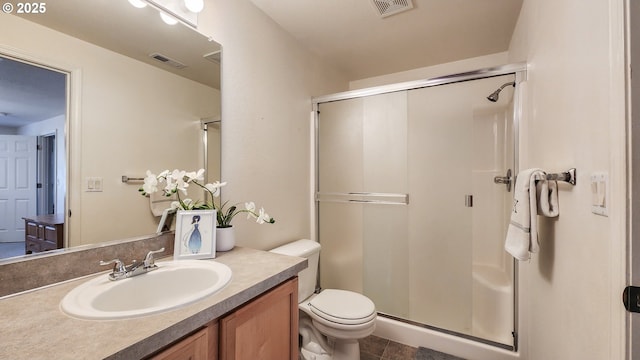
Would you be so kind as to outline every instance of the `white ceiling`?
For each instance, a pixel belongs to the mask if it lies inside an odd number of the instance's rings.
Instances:
[[[370,0],[250,0],[259,8],[312,51],[343,71],[350,80],[355,80],[506,51],[522,4],[523,0],[413,0],[413,9],[381,19]],[[30,20],[150,63],[148,53],[157,51],[190,65],[183,73],[198,69],[196,59],[202,60],[202,48],[209,48],[208,52],[219,49],[218,45],[210,42],[202,35],[193,40],[183,41],[189,34],[176,33],[160,22],[151,9],[146,13],[130,6],[126,0],[66,0],[47,10],[47,16],[30,16]],[[26,114],[24,109],[18,111],[7,106],[0,107],[0,112],[20,113],[31,118],[47,116],[36,112],[48,107],[56,115],[60,114],[60,105],[51,106],[43,100],[31,100],[17,90],[28,87],[15,84],[15,80],[3,75],[5,89],[11,89],[5,99],[12,99],[17,107],[21,98],[32,107],[33,114]],[[207,69],[206,73],[216,78],[206,78],[198,73],[183,76],[197,79],[215,87],[219,87],[219,73]],[[177,48],[164,48],[159,39],[174,39],[169,43],[181,45]],[[198,44],[193,63],[189,56],[191,50],[183,45]],[[15,71],[5,63],[0,62],[0,70],[7,74]],[[9,123],[12,117],[0,115],[0,125]],[[113,31],[113,19],[120,19],[116,27],[122,31]],[[148,28],[151,23],[160,25],[151,32]],[[212,65],[205,59],[203,69]],[[105,11],[118,12],[106,17]],[[34,104],[48,105],[35,109]],[[149,17],[141,22],[141,15]],[[146,31],[140,30],[144,22]],[[122,40],[123,32],[128,42]]]
[[[506,51],[522,5],[523,0],[413,0],[413,9],[381,19],[371,0],[250,0],[282,27],[310,49],[344,71],[350,80],[355,80]]]
[[[66,76],[61,73],[6,58],[0,57],[0,126],[13,127],[19,127],[32,122],[36,122],[56,116],[65,114],[66,110],[65,96],[66,92]]]

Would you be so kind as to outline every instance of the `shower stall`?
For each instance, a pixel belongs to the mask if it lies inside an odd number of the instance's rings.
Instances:
[[[413,328],[426,335],[412,335],[421,346],[434,348],[428,334],[447,336],[454,344],[458,340],[505,352],[517,351],[516,265],[503,248],[513,198],[510,186],[517,167],[518,123],[520,104],[517,92],[525,73],[525,65],[516,64],[426,80],[347,92],[314,98],[315,144],[315,208],[317,237],[322,246],[320,265],[320,287],[359,291],[373,300],[383,323]],[[460,356],[467,354],[463,349],[435,349]]]

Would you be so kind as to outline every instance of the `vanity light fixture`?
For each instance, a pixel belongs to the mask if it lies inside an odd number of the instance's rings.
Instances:
[[[174,25],[178,23],[178,20],[171,16],[163,12],[160,12],[160,16],[163,21],[164,22],[169,25]]]
[[[184,4],[186,8],[190,11],[195,13],[199,13],[203,10],[204,6],[204,0],[184,0]]]
[[[145,1],[139,0],[128,0],[131,5],[137,8],[143,8],[147,6],[147,4]]]
[[[197,21],[198,15],[204,8],[204,0],[128,0],[131,1],[136,1],[148,3],[159,10],[161,18],[166,24],[173,25],[177,24],[178,22],[182,22],[195,28],[197,28]]]

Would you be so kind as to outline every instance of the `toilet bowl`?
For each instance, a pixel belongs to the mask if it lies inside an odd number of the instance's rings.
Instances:
[[[271,252],[282,254],[307,258],[308,262],[308,268],[299,273],[299,308],[300,312],[299,331],[301,338],[300,355],[306,360],[360,360],[360,355],[358,340],[372,334],[375,329],[375,324],[377,316],[374,303],[364,295],[347,290],[327,289],[315,293],[316,279],[320,247],[319,243],[309,240],[299,240],[271,250]]]

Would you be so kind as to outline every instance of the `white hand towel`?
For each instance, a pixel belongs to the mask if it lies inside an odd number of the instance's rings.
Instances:
[[[539,248],[537,232],[537,206],[536,175],[545,173],[540,169],[535,168],[521,171],[517,177],[514,192],[514,199],[510,223],[508,227],[505,243],[505,250],[510,253],[513,257],[521,261],[530,259],[530,254],[537,252]]]
[[[548,217],[557,217],[559,214],[558,200],[557,185],[557,181],[551,180],[542,180],[537,182],[536,186],[536,190],[538,199],[538,215],[542,215]]]

